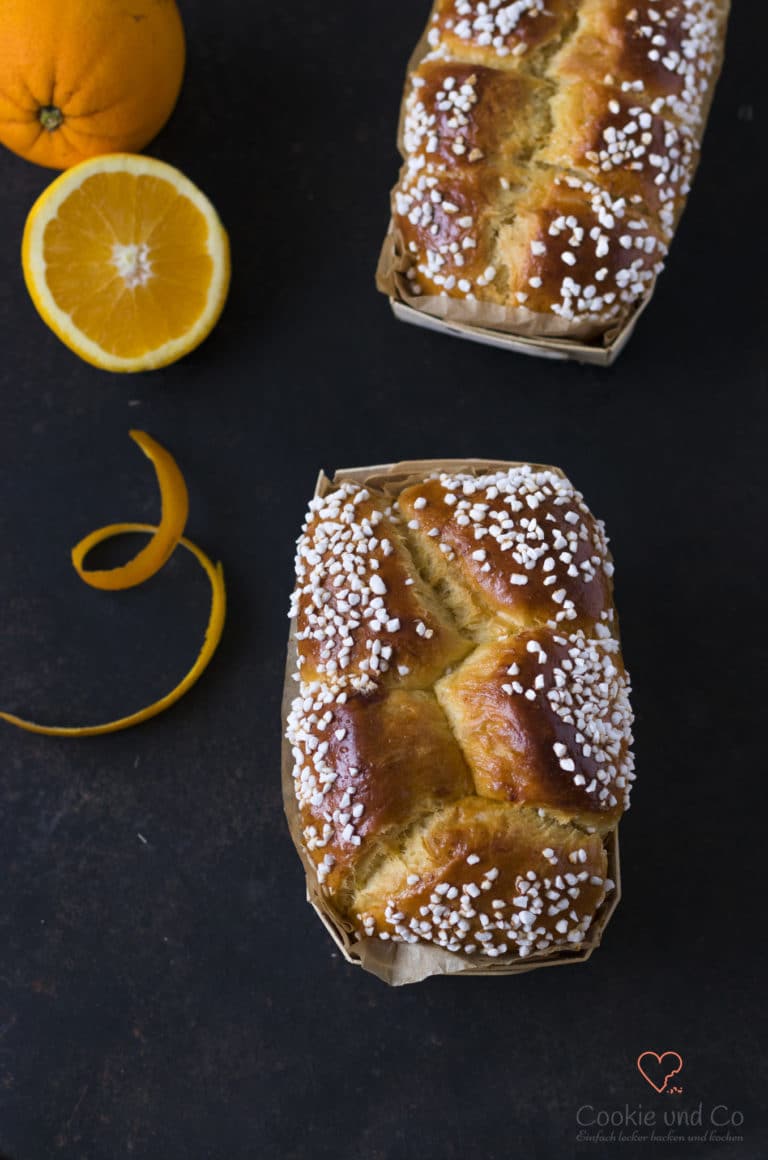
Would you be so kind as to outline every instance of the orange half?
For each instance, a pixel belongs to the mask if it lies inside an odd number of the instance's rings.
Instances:
[[[21,248],[25,281],[38,312],[60,339],[87,362],[106,370],[124,372],[147,370],[170,364],[189,352],[208,336],[223,308],[229,286],[230,266],[228,237],[211,203],[197,187],[175,168],[151,158],[128,153],[98,156],[66,171],[45,190],[28,215]]]

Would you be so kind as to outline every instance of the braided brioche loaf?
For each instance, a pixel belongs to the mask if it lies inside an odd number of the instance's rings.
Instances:
[[[401,146],[405,162],[392,198],[393,225],[403,297],[429,312],[473,319],[478,302],[504,308],[529,321],[528,333],[594,337],[619,323],[651,291],[687,197],[721,58],[729,0],[436,0],[420,58],[409,74],[404,101]]]
[[[557,469],[518,465],[484,474],[436,472],[394,495],[349,482],[311,502],[296,554],[296,585],[290,614],[295,618],[298,694],[293,701],[287,727],[303,846],[327,904],[358,938],[428,943],[458,954],[516,959],[578,949],[613,884],[608,877],[604,841],[627,806],[633,774],[629,687],[621,656],[612,596],[612,566],[603,529],[568,480]]]

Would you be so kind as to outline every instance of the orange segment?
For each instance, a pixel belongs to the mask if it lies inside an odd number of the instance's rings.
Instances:
[[[65,172],[45,191],[31,211],[25,229],[22,254],[25,281],[39,313],[59,337],[80,356],[103,369],[115,371],[144,370],[166,365],[188,353],[206,337],[221,314],[229,283],[229,248],[226,234],[209,200],[175,168],[150,158],[121,154],[97,157]]]

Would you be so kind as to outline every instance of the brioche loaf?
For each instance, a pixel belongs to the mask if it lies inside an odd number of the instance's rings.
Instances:
[[[409,304],[457,319],[477,317],[477,303],[502,308],[512,320],[526,319],[528,334],[557,334],[591,338],[617,326],[649,293],[661,268],[689,190],[722,53],[729,0],[437,0],[405,89],[401,138],[404,163],[391,203],[399,283]]]
[[[298,543],[293,608],[298,687],[287,724],[303,849],[326,905],[357,939],[431,944],[458,955],[515,961],[577,951],[613,885],[608,876],[605,842],[628,804],[633,772],[629,683],[623,666],[612,596],[612,565],[602,524],[592,516],[582,497],[558,469],[518,464],[496,471],[437,472],[392,494],[348,481],[311,503]]]

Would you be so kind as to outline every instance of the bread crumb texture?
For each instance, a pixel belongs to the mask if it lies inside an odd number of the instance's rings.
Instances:
[[[612,595],[613,568],[603,527],[568,480],[554,469],[522,465],[484,475],[437,473],[394,497],[350,482],[311,502],[297,547],[295,588],[290,614],[296,620],[297,687],[287,726],[304,843],[328,904],[363,938],[430,943],[461,955],[522,958],[578,949],[612,886],[603,842],[627,807],[634,774],[628,677],[623,666]]]

